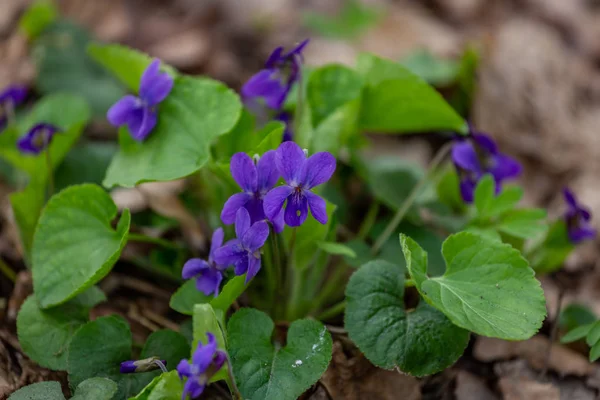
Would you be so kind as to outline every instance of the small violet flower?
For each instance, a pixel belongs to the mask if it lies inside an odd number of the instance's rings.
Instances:
[[[50,144],[55,133],[61,132],[60,128],[48,123],[40,123],[35,125],[22,137],[17,142],[17,148],[23,153],[37,155],[46,149]]]
[[[518,177],[521,173],[522,168],[519,162],[511,157],[499,152],[496,143],[488,136],[482,133],[471,131],[471,135],[466,138],[457,140],[452,149],[452,160],[458,172],[460,181],[460,190],[464,201],[470,203],[473,201],[474,191],[480,179],[486,174],[491,174],[495,180],[496,188],[496,194],[500,192],[503,181]]]
[[[217,349],[217,344],[213,334],[207,332],[208,341],[205,346],[199,341],[198,346],[192,357],[192,363],[185,359],[178,364],[177,369],[180,379],[187,377],[182,396],[182,400],[185,400],[188,395],[192,399],[198,398],[203,392],[211,377],[220,370],[226,360],[226,353]]]
[[[265,221],[261,221],[251,224],[251,218],[249,212],[243,207],[236,212],[235,230],[237,238],[229,241],[222,247],[216,251],[214,256],[217,263],[223,265],[234,265],[234,270],[236,275],[242,275],[246,272],[246,283],[250,281],[258,272],[261,267],[261,260],[260,249],[264,244],[269,234],[269,229],[268,225]]]
[[[111,124],[117,127],[127,125],[133,139],[139,141],[143,141],[153,129],[157,122],[157,107],[168,95],[172,89],[173,85],[173,78],[166,73],[160,73],[160,60],[154,59],[144,72],[141,78],[139,93],[139,97],[128,95],[122,98],[110,108],[107,114],[107,118]]]
[[[236,215],[239,209],[243,207],[248,211],[252,224],[259,221],[267,219],[263,209],[263,199],[267,192],[272,189],[279,179],[280,175],[275,162],[275,151],[270,150],[260,157],[256,165],[248,155],[242,152],[233,155],[230,165],[232,175],[237,184],[242,188],[243,192],[232,195],[225,203],[221,215],[221,220],[226,224],[233,224],[236,220]],[[283,230],[283,212],[271,219],[274,227],[275,231],[279,233]]]
[[[131,360],[120,363],[120,373],[124,374],[146,372],[161,369],[168,363],[164,360],[160,360],[156,357],[150,357],[150,358],[139,360]],[[162,368],[159,362],[159,360],[162,364]]]
[[[597,232],[590,224],[591,214],[589,210],[578,202],[574,194],[567,188],[563,189],[563,190],[563,195],[568,206],[568,208],[564,216],[567,228],[569,239],[573,244],[577,244],[587,239],[595,239]]]
[[[224,232],[222,228],[218,228],[213,234],[211,244],[208,261],[197,258],[192,258],[185,263],[182,270],[182,275],[183,279],[187,279],[196,278],[196,286],[198,290],[208,296],[212,294],[216,297],[219,293],[219,289],[223,278],[223,267],[215,262],[214,257],[215,251],[222,246],[224,236]]]
[[[276,151],[276,163],[287,185],[274,188],[265,196],[264,203],[265,214],[269,218],[273,217],[280,213],[286,201],[284,220],[287,225],[294,227],[302,225],[307,218],[309,206],[314,218],[322,224],[326,224],[328,219],[325,200],[311,191],[311,189],[328,181],[334,173],[336,166],[336,161],[334,156],[327,152],[319,152],[308,158],[302,149],[295,142],[283,142]]]
[[[24,86],[13,85],[6,88],[0,93],[0,129],[4,128],[8,121],[9,115],[14,112],[14,108],[25,100],[28,92],[26,87]]]
[[[272,53],[265,64],[265,68],[250,78],[244,85],[241,90],[244,101],[248,104],[256,104],[258,99],[262,98],[267,107],[274,110],[281,110],[286,98],[294,83],[299,79],[301,71],[302,55],[302,51],[310,40],[306,39],[289,52],[284,54],[283,47],[276,48]]]

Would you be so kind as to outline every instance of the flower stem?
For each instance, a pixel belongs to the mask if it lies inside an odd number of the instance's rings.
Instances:
[[[128,233],[127,237],[128,241],[132,241],[139,242],[155,244],[167,248],[179,250],[179,246],[161,238],[157,238],[141,234],[133,233]]]
[[[452,140],[442,146],[430,163],[428,171],[419,181],[414,187],[404,202],[385,229],[377,239],[372,247],[371,252],[373,255],[377,255],[382,247],[401,222],[421,191],[421,190],[429,180],[434,171],[443,160],[452,147],[453,143]]]
[[[47,170],[48,176],[48,198],[52,197],[54,193],[54,182],[53,169],[50,152],[50,147],[48,146],[47,145],[45,151],[44,149]]]
[[[336,316],[343,312],[344,312],[345,309],[348,301],[344,300],[328,308],[318,315],[317,318],[319,320],[324,321],[331,318]]]
[[[365,239],[376,221],[376,220],[380,207],[379,201],[374,200],[368,210],[366,215],[358,231],[357,238],[361,240],[365,240]]]
[[[228,385],[231,392],[235,400],[242,400],[243,398],[236,384],[235,378],[233,374],[233,369],[229,355],[226,352],[226,356],[227,368],[226,368],[228,375]]]

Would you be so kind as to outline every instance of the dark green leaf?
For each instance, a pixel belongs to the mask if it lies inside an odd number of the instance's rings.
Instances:
[[[97,377],[88,379],[79,384],[76,389],[74,395],[70,400],[111,400],[118,389],[117,384],[113,381],[106,378]]]
[[[569,331],[579,326],[589,324],[595,321],[597,318],[594,312],[587,306],[582,304],[571,303],[562,310],[560,314],[559,322],[561,329]]]
[[[42,309],[63,303],[96,283],[107,274],[119,257],[122,250],[126,243],[130,220],[129,210],[124,211],[114,231],[110,224],[119,211],[108,194],[96,185],[87,184],[69,187],[50,199],[40,218],[34,238],[32,255],[33,265],[33,280],[35,292]]]
[[[463,353],[469,339],[469,332],[454,325],[439,311],[428,305],[422,304],[415,310],[407,313],[404,309],[404,270],[393,264],[383,261],[371,261],[353,274],[346,289],[347,306],[345,316],[345,327],[349,335],[369,360],[379,367],[390,369],[397,367],[404,372],[417,376],[429,375],[440,371],[452,365]]]
[[[61,386],[59,382],[51,381],[46,382],[39,382],[22,388],[11,394],[8,400],[66,400],[62,392]]]
[[[340,243],[321,241],[322,242],[317,242],[317,246],[322,250],[329,254],[334,255],[340,255],[354,259],[356,259],[357,255],[355,251],[350,247],[344,244]]]
[[[187,315],[193,315],[194,304],[209,303],[214,296],[206,296],[196,288],[196,279],[190,279],[183,284],[171,297],[169,304],[171,308],[180,313]]]
[[[170,370],[174,370],[180,361],[189,357],[190,351],[190,347],[185,337],[179,333],[171,330],[160,330],[152,333],[147,339],[140,356],[143,359],[153,357],[157,357],[161,360],[165,360],[167,369]],[[153,372],[154,376],[160,374],[160,370],[155,372]]]
[[[560,340],[561,343],[570,343],[575,341],[580,340],[586,337],[595,324],[593,322],[588,324],[577,327],[565,334]]]
[[[274,326],[273,322],[267,314],[257,310],[244,308],[234,314],[228,322],[228,348],[236,381],[245,400],[294,400],[319,379],[326,369],[331,358],[332,346],[332,339],[325,326],[315,320],[297,320],[291,324],[287,334],[287,342],[284,347],[276,346],[271,342]]]
[[[587,335],[586,339],[586,343],[591,347],[595,345],[599,340],[600,342],[600,321],[596,321],[591,327]]]
[[[55,189],[59,191],[71,185],[86,183],[102,184],[105,172],[112,158],[116,153],[118,149],[115,143],[109,142],[85,142],[74,147],[72,151],[68,153],[63,162],[57,169],[55,173]]]

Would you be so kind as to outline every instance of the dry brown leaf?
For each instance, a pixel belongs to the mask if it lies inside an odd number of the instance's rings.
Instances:
[[[500,378],[499,385],[500,389],[503,394],[503,400],[560,400],[560,392],[559,388],[549,383],[541,383],[530,380],[526,378],[510,377]]]
[[[466,371],[459,371],[456,378],[456,387],[454,393],[456,397],[456,400],[497,400],[500,398],[488,388],[482,379]]]

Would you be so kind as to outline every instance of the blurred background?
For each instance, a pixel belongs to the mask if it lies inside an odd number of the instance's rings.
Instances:
[[[492,135],[502,148],[523,162],[526,204],[547,207],[552,218],[562,213],[561,187],[569,185],[600,220],[599,174],[600,170],[600,0],[143,0],[55,0],[59,15],[39,14],[39,18],[55,19],[50,28],[38,35],[26,35],[19,21],[31,0],[0,0],[0,88],[17,82],[31,87],[36,95],[65,90],[80,94],[89,99],[95,118],[78,150],[71,152],[57,174],[57,188],[78,180],[101,182],[104,171],[116,149],[116,131],[104,117],[109,106],[125,91],[84,53],[87,43],[94,40],[119,43],[144,51],[186,73],[208,75],[237,89],[260,68],[274,47],[281,45],[288,47],[308,37],[312,40],[305,53],[307,66],[336,62],[353,66],[359,52],[367,51],[399,61],[453,99],[452,104],[479,129]],[[598,243],[586,243],[569,259],[562,279],[542,278],[551,314],[562,286],[575,285],[565,302],[583,301],[600,315],[600,272],[595,268],[598,258]],[[112,193],[120,207],[160,209],[180,221],[187,235],[202,242],[202,235],[183,206],[152,195],[165,190],[164,185],[153,191],[151,185],[140,191],[133,190]],[[431,156],[431,143],[419,137],[371,137],[373,154],[395,154],[425,166]],[[7,197],[15,185],[10,171],[0,164],[0,215],[5,223],[0,232],[0,255],[13,260],[22,259]],[[397,398],[417,399],[418,386],[395,376],[388,384]],[[363,379],[364,386],[373,389],[385,378],[383,370],[376,379]],[[461,399],[485,399],[482,394],[467,388]],[[181,190],[181,182],[170,183],[173,194]],[[463,385],[475,383],[462,376]],[[557,361],[556,367],[572,361]],[[489,358],[495,348],[487,347]]]

